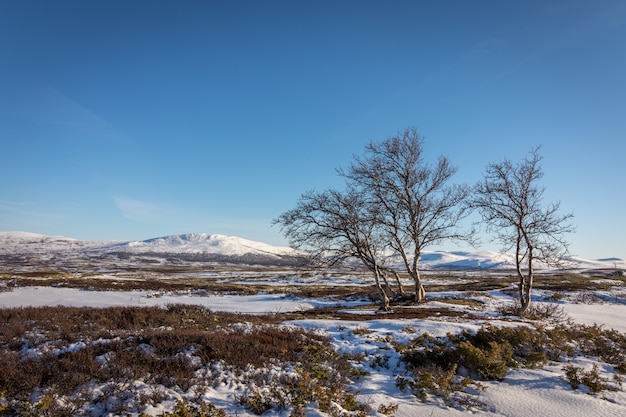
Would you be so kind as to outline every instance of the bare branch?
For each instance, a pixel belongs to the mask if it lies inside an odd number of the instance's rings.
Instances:
[[[473,197],[469,205],[479,211],[489,231],[496,233],[496,239],[500,241],[507,250],[515,249],[516,266],[520,280],[520,288],[521,314],[528,308],[530,301],[530,292],[532,287],[534,262],[541,261],[549,265],[559,265],[566,255],[568,245],[564,235],[574,232],[574,228],[571,222],[572,214],[559,214],[560,203],[542,204],[544,189],[536,184],[544,176],[540,164],[542,158],[539,153],[539,148],[533,148],[529,156],[515,166],[510,160],[488,164],[483,179],[473,187]]]

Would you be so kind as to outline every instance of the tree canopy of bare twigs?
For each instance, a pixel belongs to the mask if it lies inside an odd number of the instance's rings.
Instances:
[[[315,258],[332,262],[350,258],[357,258],[374,274],[376,286],[381,300],[381,309],[389,310],[389,298],[382,287],[381,276],[385,272],[382,255],[383,245],[376,231],[376,215],[373,207],[368,205],[362,194],[350,188],[345,191],[329,190],[322,192],[310,191],[302,195],[294,208],[280,215],[274,222],[280,225],[284,233],[294,247],[310,250]]]
[[[423,139],[416,128],[408,128],[402,132],[379,143],[371,142],[367,145],[364,157],[355,157],[347,172],[340,171],[351,183],[355,184],[368,199],[370,204],[378,207],[377,225],[382,231],[388,242],[389,248],[401,257],[406,271],[415,282],[415,302],[422,302],[426,294],[421,279],[419,263],[424,248],[440,244],[449,240],[471,240],[472,233],[465,231],[458,227],[459,223],[467,214],[467,207],[462,204],[469,194],[469,187],[462,185],[447,185],[457,170],[446,157],[440,156],[434,165],[429,164],[424,159]]]
[[[573,214],[560,214],[560,202],[544,204],[543,199],[544,188],[538,185],[543,173],[540,163],[542,159],[538,148],[533,148],[528,157],[516,164],[506,159],[501,162],[488,164],[482,180],[475,185],[471,205],[479,210],[483,221],[487,224],[488,230],[495,233],[495,239],[502,243],[504,251],[514,250],[517,274],[519,278],[519,300],[520,304],[517,314],[523,314],[530,305],[534,274],[535,262],[539,261],[552,266],[559,266],[567,254],[568,246],[565,236],[575,230],[571,222]]]
[[[467,206],[461,203],[468,197],[469,187],[462,185],[447,185],[456,170],[445,157],[441,157],[432,166],[423,159],[423,140],[416,128],[409,128],[381,142],[370,142],[365,148],[364,157],[356,156],[347,171],[337,170],[346,180],[346,191],[309,192],[302,195],[295,208],[284,213],[275,220],[274,224],[279,224],[292,246],[336,253],[342,256],[359,258],[374,274],[384,308],[388,308],[388,300],[380,284],[381,275],[386,283],[386,274],[391,271],[399,284],[398,271],[384,264],[385,254],[396,253],[402,260],[402,269],[413,278],[415,286],[415,302],[424,301],[425,293],[421,278],[419,264],[423,249],[450,240],[470,240],[471,233],[462,231],[458,226],[467,213]],[[399,293],[403,293],[402,286],[398,285]]]

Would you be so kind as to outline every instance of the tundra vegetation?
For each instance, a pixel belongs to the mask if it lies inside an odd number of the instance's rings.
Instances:
[[[343,286],[328,285],[322,293],[311,287],[309,295],[335,299],[338,307],[249,315],[213,311],[199,306],[172,304],[162,307],[25,307],[0,309],[0,416],[94,416],[119,415],[196,416],[234,416],[243,410],[259,415],[269,411],[302,417],[313,409],[330,416],[394,415],[398,405],[392,401],[373,404],[362,400],[357,386],[376,372],[393,373],[398,391],[414,395],[415,401],[462,409],[489,409],[482,396],[489,382],[502,381],[512,369],[561,365],[563,382],[592,395],[621,390],[622,376],[626,371],[626,335],[614,330],[571,323],[557,303],[536,304],[527,309],[524,320],[511,327],[487,323],[476,330],[435,337],[408,325],[400,333],[380,333],[367,326],[370,319],[428,319],[447,320],[506,319],[510,313],[506,304],[496,308],[492,293],[509,293],[515,278],[476,277],[472,282],[460,277],[427,275],[433,288],[446,294],[458,293],[459,297],[432,294],[438,305],[406,306],[384,314],[347,313],[340,303],[358,297],[375,301],[378,292],[373,285],[347,292]],[[582,276],[540,276],[535,285],[550,299],[597,303],[598,299],[579,299],[580,293],[599,293],[626,286],[622,279],[592,279]],[[376,349],[358,353],[341,351],[326,334],[290,323],[328,319],[347,323],[340,338],[366,341]],[[58,285],[58,280],[45,280],[38,274],[14,279],[4,275],[2,282],[5,288],[31,283]],[[226,388],[234,394],[229,408],[206,393]],[[83,278],[65,279],[64,286],[84,288]],[[299,297],[307,291],[285,286],[277,290]],[[267,287],[249,284],[244,294],[266,291]],[[111,282],[91,291],[116,288]],[[167,287],[166,276],[152,285]],[[188,277],[184,285],[192,289],[194,280]],[[233,293],[235,287],[224,285],[224,292]],[[588,366],[580,363],[582,357],[594,364]],[[207,285],[204,279],[195,279],[200,286]],[[186,294],[178,282],[176,290]],[[132,289],[129,283],[119,292]]]

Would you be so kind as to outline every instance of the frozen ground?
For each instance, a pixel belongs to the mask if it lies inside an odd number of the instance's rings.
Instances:
[[[449,407],[435,397],[421,402],[411,392],[396,387],[396,378],[407,371],[399,353],[391,347],[391,343],[405,343],[424,332],[436,337],[476,330],[486,325],[511,326],[529,325],[528,321],[501,315],[502,307],[513,304],[513,292],[500,289],[482,291],[430,290],[436,286],[471,283],[473,277],[506,274],[492,271],[507,265],[507,257],[489,253],[442,252],[428,254],[424,262],[434,268],[443,262],[460,267],[448,280],[426,276],[429,302],[417,307],[395,307],[407,309],[418,308],[428,319],[398,318],[378,313],[365,297],[337,298],[298,295],[306,292],[286,291],[293,288],[346,287],[364,287],[371,284],[363,275],[337,274],[311,274],[282,266],[263,270],[252,269],[222,268],[209,263],[200,268],[193,258],[182,258],[192,273],[180,268],[181,262],[167,258],[133,258],[137,253],[153,256],[155,250],[171,251],[178,247],[187,255],[197,255],[196,248],[219,250],[231,246],[223,255],[234,251],[244,258],[248,253],[244,247],[275,256],[285,254],[285,247],[278,250],[252,242],[213,235],[187,235],[136,242],[87,243],[64,238],[54,238],[30,234],[0,233],[0,253],[6,261],[0,270],[0,308],[27,306],[165,306],[169,304],[202,305],[212,310],[256,314],[295,312],[326,307],[341,307],[343,313],[352,313],[355,319],[302,319],[285,321],[284,325],[311,329],[329,336],[333,346],[340,353],[362,354],[361,366],[368,374],[354,383],[353,388],[360,393],[359,399],[372,407],[371,415],[384,415],[376,412],[380,404],[397,406],[396,417],[420,416],[449,417],[466,415],[502,417],[577,416],[626,416],[626,393],[620,389],[591,394],[584,388],[573,390],[561,370],[568,362],[550,362],[535,369],[521,368],[510,370],[502,382],[480,381],[486,388],[475,396],[485,406],[469,408]],[[626,289],[623,278],[611,278],[612,271],[625,266],[622,259],[583,261],[582,266],[598,271],[598,277],[588,281],[596,286],[591,292],[581,288],[568,289],[556,300],[548,289],[534,291],[534,304],[557,301],[572,322],[588,325],[597,324],[626,334]],[[216,285],[264,286],[267,290],[245,295],[201,289],[169,290],[95,291],[82,284],[85,280],[134,280],[142,276],[148,281],[159,277],[165,282],[184,280],[212,283]],[[233,385],[226,384],[202,388],[201,397],[233,415],[248,417],[255,415],[236,401]],[[150,415],[172,411],[176,399],[197,400],[198,392],[193,388],[186,392],[169,392],[168,400],[143,410]],[[603,378],[611,379],[616,374],[612,367],[596,358],[579,355],[569,359],[573,365],[588,369],[598,363]],[[39,270],[52,271],[59,280],[81,276],[80,286],[52,286],[36,281],[46,279],[46,274],[33,274]],[[262,415],[269,417],[289,417],[289,410],[271,410]],[[328,417],[313,405],[305,409],[307,416]],[[17,278],[29,276],[31,286],[14,286]],[[457,311],[458,315],[440,315],[435,312],[442,308]],[[58,255],[68,251],[75,255],[69,263]],[[462,270],[469,265],[490,270]],[[137,259],[150,261],[137,266],[133,264]],[[121,257],[122,249],[131,255]],[[481,303],[463,303],[470,299]]]
[[[263,314],[294,311],[316,308],[337,306],[337,300],[322,298],[301,298],[279,294],[229,295],[200,292],[178,293],[170,293],[155,291],[93,291],[71,288],[40,287],[34,286],[16,288],[9,291],[0,292],[0,308],[31,306],[37,307],[46,306],[106,307],[119,306],[165,306],[169,304],[179,304],[200,305],[215,311],[252,314]],[[626,333],[626,299],[621,303],[597,303],[593,304],[577,303],[560,303],[573,322],[589,325],[597,324]],[[512,302],[510,298],[498,292],[494,292],[490,301],[494,306]],[[460,296],[458,292],[435,293],[429,293],[429,297],[433,299],[444,296]],[[362,305],[367,301],[341,302],[346,307]],[[441,306],[436,300],[420,307]],[[364,311],[359,309],[355,314]]]
[[[284,324],[318,330],[330,336],[336,351],[363,354],[365,367],[369,375],[356,382],[354,388],[360,392],[360,399],[376,409],[379,404],[397,404],[396,417],[422,416],[449,417],[470,414],[478,416],[534,417],[541,416],[613,416],[626,415],[626,393],[620,390],[591,395],[582,390],[574,390],[565,379],[562,370],[564,363],[552,362],[540,368],[511,370],[502,382],[483,382],[485,389],[478,398],[486,405],[479,409],[465,410],[448,407],[434,400],[419,403],[414,395],[395,386],[396,377],[404,371],[399,354],[389,347],[390,338],[404,343],[417,334],[428,333],[436,337],[459,333],[464,330],[476,330],[488,323],[501,326],[515,326],[524,324],[499,317],[496,311],[497,307],[512,302],[510,297],[497,290],[488,294],[489,307],[480,311],[462,304],[451,307],[473,313],[473,319],[433,317],[429,319],[386,319],[383,313],[379,319],[363,321],[358,318],[359,313],[376,311],[358,309],[359,301],[343,304],[344,311],[355,312],[355,320],[295,320]],[[298,298],[279,294],[231,295],[180,293],[167,293],[152,291],[93,291],[70,288],[22,287],[0,292],[0,307],[65,305],[98,307],[123,305],[142,306],[178,303],[203,305],[215,311],[241,312],[258,314],[302,310],[332,305],[336,307],[337,301],[321,298]],[[626,333],[626,302],[584,304],[562,301],[562,305],[573,321],[585,324],[598,324]],[[232,389],[225,384],[215,388],[208,388],[202,398],[240,417],[255,415],[235,403]],[[425,309],[444,305],[439,299],[460,293],[430,293],[431,302],[419,307]],[[154,415],[167,411],[174,403],[165,402],[158,406],[148,408],[146,412]],[[593,361],[588,358],[574,358],[574,364],[588,369]],[[382,355],[388,367],[373,367],[369,364]],[[325,416],[313,407],[306,410],[310,416]],[[282,416],[285,412],[269,410],[263,416]],[[605,365],[603,371],[607,378],[612,374],[611,366]]]

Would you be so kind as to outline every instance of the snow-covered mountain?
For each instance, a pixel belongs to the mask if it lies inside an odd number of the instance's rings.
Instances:
[[[126,242],[116,247],[133,253],[164,253],[213,254],[229,256],[242,256],[248,254],[260,254],[276,256],[289,255],[294,255],[298,254],[292,248],[275,246],[238,237],[215,234],[193,233],[155,238],[142,241],[136,241]]]
[[[143,258],[206,262],[217,262],[247,264],[263,264],[292,265],[301,264],[303,253],[288,247],[275,246],[238,237],[215,234],[195,233],[160,237],[141,241],[83,241],[66,237],[52,236],[23,232],[0,232],[0,259],[27,262],[26,256],[30,259],[57,259],[70,258],[93,259],[116,258],[128,260]],[[487,251],[427,251],[422,254],[421,264],[422,270],[501,270],[514,268],[513,255]],[[579,258],[571,258],[570,269],[584,270],[589,269],[600,270],[626,269],[626,263],[623,259],[613,258],[590,260]],[[388,262],[395,263],[400,260],[391,258]]]
[[[436,251],[432,252],[428,251],[423,254],[420,261],[423,269],[430,269],[466,270],[471,269],[508,269],[514,267],[514,259],[512,255],[488,251],[479,251],[475,252],[459,251],[447,252],[449,251]]]
[[[101,247],[110,245],[114,242],[94,241],[83,241],[71,238],[60,236],[51,236],[26,232],[0,232],[0,254],[40,253],[61,252],[71,252],[84,249]]]
[[[194,233],[161,237],[140,241],[85,241],[59,236],[52,236],[23,232],[0,232],[0,259],[4,264],[25,265],[39,261],[52,262],[65,265],[73,263],[78,259],[98,263],[142,263],[146,261],[153,262],[208,262],[267,265],[301,265],[303,260],[303,253],[287,247],[274,246],[237,237],[214,234]]]
[[[154,238],[142,241],[83,241],[72,238],[57,236],[50,236],[26,232],[0,232],[0,253],[26,253],[89,250],[94,250],[136,253],[160,253],[213,254],[229,256],[239,256],[251,253],[282,256],[283,255],[298,255],[293,248],[274,246],[237,237],[214,234],[197,233],[177,235]]]

